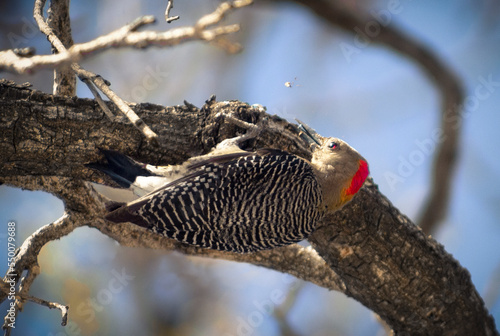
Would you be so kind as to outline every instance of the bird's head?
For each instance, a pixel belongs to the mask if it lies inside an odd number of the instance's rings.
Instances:
[[[368,162],[353,148],[343,141],[337,138],[324,138],[320,136],[310,127],[296,119],[299,124],[300,136],[311,146],[313,153],[311,164],[314,170],[323,192],[323,201],[322,208],[328,212],[333,212],[339,210],[343,206],[350,201],[363,185],[369,174]]]
[[[318,141],[319,145],[314,149],[311,163],[315,170],[319,181],[323,189],[324,204],[326,207],[327,211],[336,211],[352,199],[353,196],[357,193],[364,183],[369,173],[368,163],[356,150],[340,139],[334,138],[325,138]]]

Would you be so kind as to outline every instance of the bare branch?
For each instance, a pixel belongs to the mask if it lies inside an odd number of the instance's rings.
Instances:
[[[165,13],[165,19],[167,23],[171,23],[171,22],[180,18],[181,17],[177,16],[170,17],[170,11],[173,7],[173,0],[168,0],[167,3],[167,5]]]
[[[66,213],[58,220],[39,229],[24,241],[13,260],[14,268],[13,272],[8,272],[4,278],[4,281],[8,282],[12,280],[16,283],[19,282],[18,290],[15,296],[14,311],[11,315],[9,310],[4,319],[3,329],[5,330],[5,334],[9,335],[11,330],[10,321],[13,316],[14,320],[20,310],[21,312],[27,299],[39,303],[45,301],[31,297],[28,293],[35,279],[40,273],[40,268],[38,264],[38,255],[42,247],[51,241],[61,238],[76,228],[75,223]],[[4,301],[7,297],[9,292],[2,291],[0,294],[0,302]],[[61,308],[63,312],[63,323],[67,318],[67,308],[64,312]],[[27,274],[23,278],[19,279],[24,270],[27,270]],[[52,303],[52,308],[62,306],[58,304]]]
[[[25,299],[28,295],[31,286],[36,278],[40,273],[40,267],[36,261],[28,267],[26,275],[20,279],[19,289],[18,293],[19,295],[16,299],[16,306],[22,311]]]
[[[7,311],[2,328],[6,330],[5,334],[10,334],[11,330],[11,319],[16,318],[19,311],[21,312],[26,301],[30,301],[47,307],[51,309],[56,308],[61,310],[62,318],[61,326],[65,326],[67,323],[69,306],[65,306],[55,302],[51,302],[35,297],[28,295],[29,290],[35,279],[40,273],[40,268],[37,262],[29,266],[27,275],[20,280],[19,290],[15,295],[14,310],[11,316],[10,310]],[[1,291],[4,291],[3,286]]]
[[[38,0],[35,2],[34,13],[35,19],[41,30],[47,37],[59,54],[48,56],[40,56],[36,58],[23,58],[10,51],[0,53],[0,62],[15,67],[18,72],[28,71],[40,65],[30,61],[36,60],[46,62],[51,65],[58,65],[77,60],[82,56],[111,47],[128,46],[144,47],[155,44],[162,45],[170,45],[177,44],[184,40],[196,38],[208,41],[213,41],[219,36],[238,31],[239,25],[232,25],[210,29],[204,29],[219,22],[230,9],[248,5],[252,1],[235,1],[234,4],[224,3],[219,6],[214,13],[202,17],[194,27],[180,28],[162,33],[150,32],[135,32],[139,27],[154,22],[154,18],[150,16],[141,17],[129,24],[109,34],[100,37],[90,42],[72,46],[68,51],[64,45],[52,29],[48,26],[43,17],[43,9],[46,0]],[[125,102],[110,89],[108,84],[99,76],[83,69],[76,63],[72,63],[71,68],[79,77],[83,81],[87,84],[97,100],[103,106],[102,101],[94,88],[89,85],[90,81],[119,107],[121,112],[141,131],[148,141],[158,144],[158,136],[148,125],[143,122]],[[240,46],[224,40],[219,43],[220,47],[232,52],[239,50]],[[58,58],[56,62],[49,58],[54,56]],[[104,109],[106,115],[111,116],[108,110]]]
[[[104,101],[102,99],[99,93],[92,82],[91,82],[89,78],[85,77],[80,78],[88,87],[98,103],[101,108],[109,119],[109,120],[114,121],[116,117],[115,116],[111,111]]]
[[[0,71],[8,71],[23,74],[32,74],[43,68],[52,68],[70,63],[73,60],[68,52],[49,55],[36,55],[29,57],[17,53],[15,49],[11,50],[0,51]]]
[[[6,179],[10,184],[15,185],[23,184],[36,189],[42,189],[53,193],[62,198],[65,202],[67,210],[63,216],[54,222],[44,226],[35,232],[24,241],[12,261],[13,270],[8,270],[3,283],[14,281],[14,285],[18,283],[18,290],[15,295],[14,310],[13,314],[14,318],[23,307],[27,300],[52,308],[60,309],[62,314],[62,325],[66,325],[68,316],[68,307],[59,303],[51,302],[29,295],[29,291],[35,279],[40,273],[40,268],[38,264],[38,256],[43,246],[70,233],[76,228],[87,224],[92,218],[101,217],[104,210],[100,196],[84,183],[63,178],[33,177],[15,177]],[[0,302],[4,301],[10,294],[12,284],[8,286],[1,286]],[[11,327],[9,323],[12,316],[8,310],[4,320],[5,334],[10,334]],[[27,269],[26,275],[21,278],[21,274]]]
[[[70,21],[69,10],[69,0],[59,0],[57,1],[51,1],[47,12],[48,16],[47,23],[54,33],[54,34],[58,36],[62,43],[66,48],[70,48],[73,44]],[[76,76],[69,66],[62,66],[54,70],[54,77],[53,94],[58,95],[75,96],[76,92]],[[52,52],[57,53],[57,51],[54,47]]]
[[[104,210],[103,201],[93,189],[83,182],[61,177],[23,176],[14,176],[12,177],[4,177],[3,181],[14,186],[23,186],[33,190],[44,190],[53,194],[64,200],[65,204],[66,212],[57,220],[40,228],[27,238],[20,247],[12,261],[13,266],[13,270],[9,270],[4,278],[7,283],[11,278],[20,283],[19,294],[23,297],[27,297],[30,285],[39,272],[37,257],[41,249],[49,242],[64,237],[78,227],[85,225],[90,220],[97,217],[102,217]],[[28,275],[20,280],[22,274],[24,270],[28,270]],[[5,292],[0,293],[0,302],[5,299]]]
[[[15,280],[21,282],[20,294],[26,296],[34,279],[38,274],[36,267],[38,267],[37,261],[37,257],[42,247],[51,241],[59,239],[73,231],[78,225],[80,221],[73,218],[66,213],[56,221],[42,227],[31,235],[24,241],[14,259],[13,262],[15,264],[14,271],[10,273]],[[28,277],[23,278],[23,280],[18,280],[24,270],[28,270]],[[3,301],[6,293],[0,293],[0,301]],[[7,275],[3,280],[7,282]]]
[[[35,5],[35,18],[40,27],[41,31],[47,35],[49,40],[59,53],[52,55],[41,55],[23,58],[10,50],[0,52],[0,70],[18,73],[32,73],[41,68],[53,67],[79,61],[83,58],[110,48],[116,48],[129,47],[144,48],[152,46],[158,46],[162,47],[175,45],[189,41],[198,40],[212,42],[230,52],[237,52],[242,48],[228,41],[222,42],[216,42],[220,37],[239,31],[240,27],[236,24],[228,25],[209,29],[208,27],[220,22],[230,9],[237,8],[250,4],[252,1],[237,1],[232,5],[226,2],[221,4],[213,14],[209,14],[201,18],[194,27],[181,27],[162,32],[150,31],[136,31],[139,27],[155,22],[154,16],[143,16],[124,26],[112,32],[85,43],[76,44],[67,50],[43,19],[42,11],[46,0],[36,0]]]
[[[66,51],[66,48],[62,42],[52,30],[45,20],[43,16],[43,9],[45,6],[46,0],[35,0],[34,11],[34,17],[41,32],[44,33],[51,44],[57,51],[61,53]]]
[[[197,23],[195,24],[195,28],[197,31],[201,31],[208,27],[216,24],[223,20],[224,17],[228,14],[230,10],[250,5],[254,1],[250,0],[237,0],[230,2],[224,2],[219,5],[214,12],[206,15],[199,19]]]
[[[11,326],[10,322],[12,318],[15,320],[19,311],[22,311],[25,302],[28,295],[29,290],[35,279],[40,273],[40,268],[37,261],[35,256],[35,262],[29,266],[28,271],[26,275],[20,279],[19,285],[19,289],[15,296],[14,306],[14,310],[11,315],[11,310],[8,310],[5,316],[4,321],[2,328],[6,330],[6,334],[10,333]]]
[[[38,298],[30,296],[29,295],[26,299],[33,302],[47,307],[51,309],[58,309],[61,311],[62,319],[61,323],[62,327],[67,325],[69,306],[60,304],[60,303],[55,302],[51,302]]]

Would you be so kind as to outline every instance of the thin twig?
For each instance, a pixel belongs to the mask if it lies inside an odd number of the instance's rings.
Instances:
[[[68,307],[64,305],[35,298],[29,295],[29,290],[40,271],[38,263],[38,256],[43,246],[52,241],[60,238],[68,234],[78,227],[87,224],[89,220],[101,216],[103,211],[102,202],[92,188],[81,182],[74,182],[70,179],[58,178],[37,177],[33,178],[27,177],[22,180],[34,180],[51,192],[58,195],[66,201],[66,211],[61,218],[40,228],[25,240],[12,260],[13,270],[8,270],[3,282],[13,279],[18,287],[12,313],[14,317],[23,309],[24,303],[28,300],[54,308],[60,309],[62,314],[62,323],[64,326],[67,322]],[[1,286],[0,303],[10,296],[10,286]],[[7,336],[11,333],[11,328],[7,320],[10,316],[8,311],[5,317],[3,327]],[[74,200],[73,193],[85,196],[79,201]],[[28,270],[26,275],[20,278],[24,270]],[[82,212],[70,210],[78,207]],[[19,181],[12,179],[13,185]],[[79,205],[75,202],[86,202]]]
[[[29,52],[22,50],[23,54],[18,54],[16,49],[12,50],[0,51],[0,71],[9,71],[21,74],[32,74],[37,70],[44,68],[52,68],[70,63],[73,59],[69,52],[49,55],[36,55],[29,57],[23,52]]]
[[[61,326],[67,326],[68,314],[69,306],[64,305],[56,302],[52,302],[28,295],[24,295],[19,292],[15,294],[16,298],[16,302],[14,306],[15,311],[14,312],[14,320],[17,316],[17,313],[22,310],[25,301],[30,301],[47,307],[51,309],[58,309],[61,311],[62,319]],[[4,324],[2,327],[6,332],[6,334],[9,334],[11,329],[9,321],[10,317],[9,312],[4,319]]]
[[[47,307],[51,309],[58,309],[61,311],[62,319],[61,325],[65,326],[67,325],[68,315],[69,306],[65,305],[55,302],[50,302],[36,297],[30,296],[29,296],[25,299],[30,301]]]
[[[101,108],[107,116],[109,120],[114,121],[116,117],[115,116],[111,111],[107,105],[102,99],[98,91],[95,87],[93,83],[89,79],[85,77],[81,77],[80,79],[86,84],[95,98]]]
[[[239,25],[232,25],[210,29],[204,29],[219,22],[230,9],[245,6],[252,2],[248,0],[223,3],[212,13],[202,17],[194,27],[187,27],[161,33],[151,32],[136,32],[139,27],[154,22],[154,17],[146,16],[136,19],[131,23],[109,34],[100,37],[90,42],[72,46],[68,51],[63,44],[46,23],[42,13],[46,0],[35,0],[34,17],[41,30],[59,53],[57,62],[48,62],[52,65],[62,64],[71,60],[75,60],[83,55],[95,51],[103,50],[110,47],[127,46],[143,47],[154,44],[163,45],[167,44],[171,45],[180,43],[181,41],[196,38],[208,41],[215,41],[218,36],[235,32],[239,30]],[[78,75],[80,79],[87,78],[86,85],[90,81],[114,103],[118,108],[146,138],[150,142],[158,144],[158,136],[151,128],[142,121],[128,105],[110,89],[108,84],[99,76],[83,69],[76,63],[72,63],[71,68]],[[17,66],[19,57],[14,53],[0,53],[0,62],[9,66]],[[232,53],[241,49],[239,45],[223,40],[217,45]],[[24,61],[22,71],[28,71],[37,65]],[[99,103],[99,99],[95,92],[95,88],[89,87]],[[44,56],[39,56],[38,61]],[[108,111],[104,110],[109,117]]]
[[[173,7],[173,0],[168,0],[167,3],[167,5],[165,13],[165,19],[167,23],[171,23],[171,22],[180,18],[181,17],[177,16],[170,17],[170,11]]]
[[[153,145],[158,145],[158,137],[156,133],[139,117],[137,115],[130,107],[126,102],[117,95],[109,88],[108,84],[102,77],[83,69],[77,64],[73,64],[73,68],[80,78],[83,77],[87,78],[109,98],[118,108],[131,122],[137,129],[139,129],[149,142],[150,141]]]
[[[233,9],[242,7],[247,6],[253,3],[253,0],[237,0],[235,1],[222,3],[217,7],[215,11],[200,18],[195,25],[195,30],[200,31],[210,26],[218,23]]]
[[[36,261],[30,265],[27,272],[25,276],[20,279],[19,286],[19,297],[16,297],[16,306],[22,311],[25,300],[22,297],[27,297],[31,286],[36,278],[40,273],[40,267]]]
[[[138,30],[141,27],[146,25],[155,23],[156,21],[155,17],[150,15],[145,15],[147,16],[142,16],[137,18],[130,23],[125,25],[125,26],[120,28],[116,31],[114,32],[120,32],[117,34],[121,35],[125,35],[129,33],[130,32],[134,32]]]
[[[6,332],[4,333],[8,334],[10,333],[9,329],[12,329],[10,321],[12,319],[16,320],[19,311],[22,311],[25,302],[28,295],[29,290],[35,279],[40,273],[40,269],[35,257],[35,262],[29,266],[26,276],[22,277],[19,282],[19,287],[18,291],[15,296],[14,306],[14,310],[12,313],[9,309],[7,312],[4,319],[4,323],[2,327]]]

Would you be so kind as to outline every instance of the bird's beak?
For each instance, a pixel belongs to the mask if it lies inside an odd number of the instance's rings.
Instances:
[[[295,119],[299,125],[299,130],[301,131],[300,136],[303,140],[305,140],[308,144],[310,146],[314,145],[321,146],[321,143],[319,139],[321,138],[314,129],[311,128],[306,124],[297,119]]]

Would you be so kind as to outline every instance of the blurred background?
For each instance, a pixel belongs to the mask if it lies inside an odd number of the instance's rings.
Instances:
[[[174,105],[188,101],[200,107],[212,93],[220,100],[234,99],[266,106],[269,112],[287,119],[300,118],[323,135],[343,138],[368,159],[372,176],[384,194],[405,214],[415,220],[427,195],[434,150],[432,145],[423,150],[422,143],[431,143],[433,132],[440,124],[440,97],[435,87],[414,62],[380,45],[371,44],[346,54],[346,46],[354,46],[354,36],[329,25],[301,6],[288,2],[260,2],[230,14],[225,23],[241,23],[242,30],[230,38],[244,45],[243,53],[232,55],[206,43],[194,42],[168,48],[110,50],[85,60],[82,67],[101,75],[112,83],[111,88],[127,101]],[[79,228],[68,236],[45,247],[39,256],[42,272],[32,287],[31,295],[71,305],[70,320],[66,329],[60,326],[60,313],[29,302],[17,319],[14,335],[315,335],[385,335],[372,312],[352,299],[280,273],[249,265],[121,246],[92,228]],[[398,11],[390,16],[391,24],[426,45],[452,68],[463,81],[467,97],[476,103],[465,108],[459,158],[447,217],[433,235],[471,274],[472,280],[499,325],[500,319],[499,289],[500,285],[500,154],[500,3],[494,0],[418,1],[345,1],[346,5],[372,15],[397,4]],[[87,1],[71,2],[72,31],[75,43],[85,42],[120,27],[141,15],[152,14],[160,20],[153,29],[161,30],[194,24],[199,17],[214,10],[220,2],[213,0],[176,1],[171,15],[180,15],[181,19],[168,25],[163,19],[166,1],[153,0]],[[18,246],[38,228],[59,218],[63,211],[62,202],[48,194],[0,186],[0,254],[7,256],[7,222],[16,222],[16,242]],[[39,54],[50,53],[49,43],[37,29],[32,17],[33,1],[1,1],[0,8],[0,49],[34,46]],[[52,92],[52,71],[43,70],[32,76],[0,75],[20,83],[30,81],[37,90]],[[92,97],[86,86],[78,83],[78,97]],[[0,257],[0,273],[5,274],[7,267],[6,257]],[[401,171],[404,161],[411,162],[409,170]],[[0,311],[4,313],[8,306],[4,301]]]

